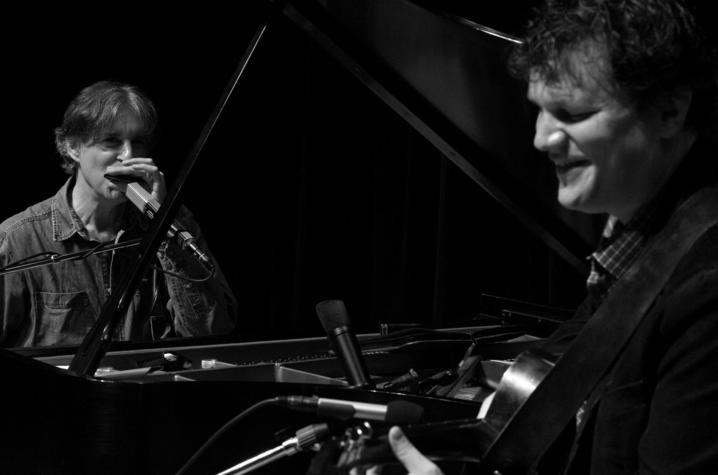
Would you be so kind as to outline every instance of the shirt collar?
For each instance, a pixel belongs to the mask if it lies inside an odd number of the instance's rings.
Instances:
[[[644,206],[625,224],[613,216],[609,217],[604,228],[597,250],[587,258],[591,263],[591,271],[587,279],[589,290],[594,286],[605,296],[611,286],[636,260],[648,240],[660,227],[679,203],[694,191],[718,179],[718,172],[712,164],[714,157],[705,143],[697,142],[680,164],[666,184],[654,198]]]
[[[77,234],[87,240],[87,237],[84,225],[71,205],[71,195],[75,180],[75,176],[69,178],[56,194],[51,203],[51,216],[54,241],[63,241],[69,239]],[[123,215],[121,229],[128,230],[138,227],[143,231],[147,230],[149,223],[133,206],[126,206]]]
[[[653,226],[657,219],[658,203],[654,200],[635,214],[628,223],[624,224],[614,216],[609,216],[603,231],[598,248],[590,257],[615,279],[619,279],[635,260],[647,239],[652,233]]]

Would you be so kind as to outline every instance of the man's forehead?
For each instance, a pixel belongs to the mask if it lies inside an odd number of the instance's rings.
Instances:
[[[529,82],[527,96],[530,100],[537,102],[543,102],[547,101],[561,103],[572,103],[579,102],[588,98],[591,89],[586,87],[585,84],[579,81],[568,80],[550,81],[541,76],[533,76]]]
[[[110,136],[125,135],[130,135],[134,136],[139,135],[150,135],[150,126],[143,121],[138,115],[127,111],[119,113],[107,126],[101,128],[100,135]]]

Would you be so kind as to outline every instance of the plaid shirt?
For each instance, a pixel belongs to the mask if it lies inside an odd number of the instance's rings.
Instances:
[[[635,261],[647,240],[657,216],[658,203],[653,203],[639,210],[633,218],[625,225],[614,216],[610,216],[604,228],[598,249],[587,258],[591,264],[591,270],[586,283],[588,291],[601,300],[607,295],[611,287]]]

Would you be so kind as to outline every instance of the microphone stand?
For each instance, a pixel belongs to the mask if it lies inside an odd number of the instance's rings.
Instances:
[[[230,468],[218,473],[217,475],[239,475],[248,473],[254,470],[285,456],[290,456],[309,448],[326,437],[329,433],[329,428],[327,423],[321,423],[306,426],[296,432],[295,436],[286,440],[280,445],[248,459]]]
[[[0,270],[0,276],[12,273],[67,261],[81,260],[91,255],[137,246],[141,243],[141,239],[137,238],[123,242],[108,244],[100,246],[87,250],[70,253],[62,255],[58,254],[53,254],[48,257],[41,259],[36,259],[29,262],[12,263]]]
[[[283,3],[270,2],[268,14],[262,23],[257,28],[251,41],[189,155],[187,157],[170,191],[142,241],[137,262],[129,272],[125,274],[116,291],[112,293],[102,307],[98,319],[83,340],[69,366],[69,370],[80,376],[92,376],[95,372],[110,345],[118,323],[129,307],[134,289],[136,289],[154,257],[179,207],[179,198],[185,182],[196,162],[219,118],[266,30],[270,20],[276,12],[283,8]]]

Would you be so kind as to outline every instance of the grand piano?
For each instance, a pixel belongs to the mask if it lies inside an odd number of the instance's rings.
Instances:
[[[164,145],[164,154],[189,156],[167,167],[175,184],[166,210],[185,202],[198,218],[241,304],[237,334],[162,342],[86,342],[95,359],[82,361],[77,347],[8,349],[0,351],[5,413],[0,461],[4,473],[175,473],[209,436],[233,416],[260,400],[279,395],[300,394],[379,403],[402,399],[422,405],[426,422],[474,417],[480,405],[475,393],[461,391],[452,372],[467,354],[480,356],[483,381],[495,382],[506,362],[547,335],[580,299],[584,260],[596,228],[595,221],[561,210],[555,205],[552,172],[531,147],[532,112],[524,98],[523,86],[507,74],[504,63],[528,3],[476,7],[467,3],[394,0],[301,0],[284,2],[249,2],[237,29],[214,55],[241,65],[219,67],[207,81],[216,86],[191,93],[219,101],[220,107],[197,106],[195,115],[211,118],[197,134],[186,133],[199,119],[173,120],[180,130],[196,139],[193,146],[180,139]],[[262,409],[222,437],[187,473],[216,473],[275,444],[315,417],[278,407]],[[377,389],[347,388],[343,371],[314,314],[314,304],[329,297],[346,300],[369,371],[377,382]],[[256,473],[304,473],[311,457],[305,454],[264,466]],[[408,373],[416,375],[413,388],[393,384]]]

